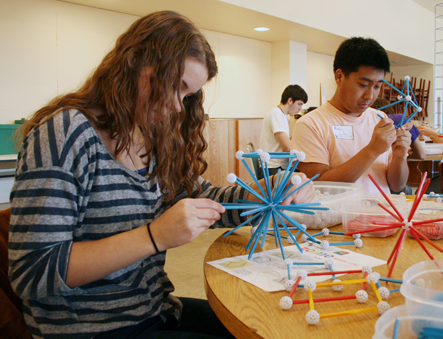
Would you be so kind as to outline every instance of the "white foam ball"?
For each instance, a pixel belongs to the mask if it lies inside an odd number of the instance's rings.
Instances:
[[[264,162],[267,163],[271,158],[269,153],[265,152],[264,152],[260,155],[260,159]]]
[[[304,231],[305,230],[307,229],[307,225],[305,224],[300,224],[300,225]]]
[[[356,295],[356,299],[358,303],[365,303],[368,299],[368,295],[366,291],[364,290],[360,290],[358,291],[357,291],[355,295]]]
[[[422,112],[423,108],[422,110],[422,107],[420,107],[416,110],[419,112]]]
[[[362,267],[362,271],[363,273],[367,272],[368,274],[372,273],[372,268],[369,266],[364,266]]]
[[[376,273],[372,273],[368,274],[366,279],[368,283],[371,283],[371,281],[375,283],[377,283],[379,278]]]
[[[404,98],[408,101],[411,101],[412,97],[409,95],[408,95]]]
[[[329,230],[328,228],[323,228],[322,231],[324,236],[329,236],[330,231]]]
[[[301,237],[301,239],[304,243],[305,242],[308,240],[308,236],[305,234],[304,233]]]
[[[291,177],[291,183],[296,186],[299,186],[302,182],[302,180],[300,176],[299,175],[295,175]]]
[[[294,244],[294,241],[292,237],[290,236],[289,235],[287,239],[290,244]]]
[[[241,160],[243,159],[243,156],[244,152],[240,150],[238,151],[237,151],[235,155],[236,159]]]
[[[297,156],[298,160],[302,161],[305,160],[306,156],[304,152],[299,151],[297,154]]]
[[[227,175],[227,179],[229,183],[235,183],[237,179],[237,177],[234,173],[230,173]]]
[[[408,75],[404,77],[405,82],[406,81],[410,81],[410,77]]]
[[[298,270],[296,275],[297,279],[298,277],[302,277],[301,278],[302,281],[306,279],[307,277],[307,271],[302,269]]]
[[[290,292],[295,284],[295,281],[291,279],[292,280],[287,280],[285,283],[285,290],[289,292]]]
[[[280,299],[280,307],[284,310],[288,310],[292,307],[293,303],[292,299],[288,296],[285,296]]]
[[[373,282],[378,282],[380,278],[380,274],[377,272],[372,272],[372,274],[375,278],[377,280]]]
[[[343,285],[333,285],[332,288],[335,291],[341,291],[343,289]],[[332,281],[334,282],[339,282],[342,280],[336,279],[334,280]]]
[[[290,154],[293,155],[297,155],[298,153],[299,152],[295,149],[294,149],[290,151]]]
[[[380,293],[381,298],[385,300],[388,299],[389,295],[390,295],[390,291],[385,287],[381,287],[378,289],[379,295]]]
[[[398,95],[397,98],[398,101],[402,100],[403,97],[400,95]]]
[[[305,318],[308,324],[313,325],[317,324],[320,318],[320,316],[318,312],[314,310],[311,310],[307,312]]]
[[[329,242],[325,240],[321,241],[321,242],[320,246],[322,250],[327,250],[329,247]]]
[[[363,243],[363,242],[360,238],[356,238],[358,239],[355,239],[354,243],[357,248],[358,248],[362,247]]]
[[[256,151],[258,155],[264,154],[262,153],[265,152],[261,149],[257,149],[257,151]]]
[[[288,265],[292,266],[293,264],[293,260],[289,258],[288,258],[284,260],[285,264],[285,266]]]
[[[414,282],[416,286],[423,287],[423,288],[426,287],[426,284],[424,279],[420,278],[416,280],[414,281],[416,282]]]
[[[313,293],[314,292],[316,288],[316,284],[315,282],[311,280],[307,280],[304,284],[304,288],[306,292],[307,291],[309,290],[309,287]]]
[[[377,304],[377,308],[380,315],[381,315],[390,309],[390,305],[385,301],[382,301]]]
[[[256,231],[258,227],[256,226],[255,226],[251,228],[251,234],[254,234]]]

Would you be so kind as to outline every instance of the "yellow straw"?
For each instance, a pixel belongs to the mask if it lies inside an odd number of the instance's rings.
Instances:
[[[317,284],[317,287],[322,287],[331,286],[348,284],[352,284],[365,282],[368,280],[364,279],[355,279],[353,280],[349,280],[334,282]]]
[[[375,294],[376,294],[378,301],[381,302],[382,300],[382,299],[377,288],[377,287],[373,281],[371,281],[371,285],[373,289]]]
[[[309,304],[310,310],[314,310],[314,303],[313,296],[311,288],[309,288],[308,293],[309,300]]]
[[[371,308],[357,309],[340,312],[332,313],[321,315],[320,314],[320,318],[326,318],[330,317],[348,315],[362,313],[367,312],[378,311],[378,309],[377,307],[373,307]]]

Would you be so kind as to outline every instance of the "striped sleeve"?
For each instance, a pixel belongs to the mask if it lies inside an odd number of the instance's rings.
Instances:
[[[9,249],[10,279],[17,294],[23,299],[33,299],[68,293],[72,291],[64,282],[66,277],[73,231],[79,221],[79,207],[82,199],[86,194],[86,183],[93,164],[88,157],[88,149],[97,142],[92,133],[88,133],[89,126],[85,124],[71,125],[68,111],[57,115],[46,123],[33,129],[23,142],[20,159],[18,163],[15,183],[11,192],[11,215]],[[62,125],[64,133],[56,133],[55,125]],[[81,143],[81,147],[73,147],[73,143]]]

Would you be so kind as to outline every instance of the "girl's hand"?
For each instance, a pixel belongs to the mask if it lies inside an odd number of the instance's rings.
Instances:
[[[180,246],[190,242],[207,229],[218,220],[220,219],[220,214],[224,212],[225,208],[220,204],[208,199],[192,199],[188,198],[179,201],[158,218],[151,223],[150,227],[153,238],[159,251],[163,251],[167,249]]]

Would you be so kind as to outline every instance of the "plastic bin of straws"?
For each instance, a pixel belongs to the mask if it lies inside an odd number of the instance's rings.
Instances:
[[[367,194],[362,197],[349,202],[341,207],[343,229],[347,232],[360,232],[378,228],[389,227],[386,225],[375,225],[374,222],[392,223],[399,221],[378,205],[379,203],[392,212],[395,213],[383,196],[376,194]],[[405,217],[405,202],[406,200],[405,196],[399,195],[388,195],[389,198],[400,213]],[[361,233],[362,236],[369,237],[387,237],[393,234],[397,231],[397,227],[390,229],[384,229],[376,231],[364,233]]]
[[[342,223],[342,218],[340,208],[342,204],[347,203],[354,200],[362,195],[364,191],[362,184],[320,181],[314,181],[313,183],[316,193],[316,195],[312,201],[321,203],[321,207],[326,207],[330,210],[322,211],[318,211],[313,215],[294,212],[287,212],[287,215],[298,222],[306,225],[308,229],[322,229],[326,227],[330,227]]]
[[[443,203],[431,200],[429,201],[421,201],[413,217],[413,221],[419,221],[440,219],[443,218]],[[443,238],[443,221],[431,222],[433,223],[426,224],[422,227],[415,228],[426,237],[432,240],[438,240]],[[407,234],[412,237],[412,236],[408,230]],[[412,204],[410,202],[410,207]]]
[[[420,310],[421,306],[408,307],[407,305],[400,305],[389,310],[379,317],[375,325],[375,332],[372,339],[402,338],[400,339],[419,338],[443,338],[443,318],[429,316],[425,314],[421,314]],[[395,325],[398,318],[398,326]]]

